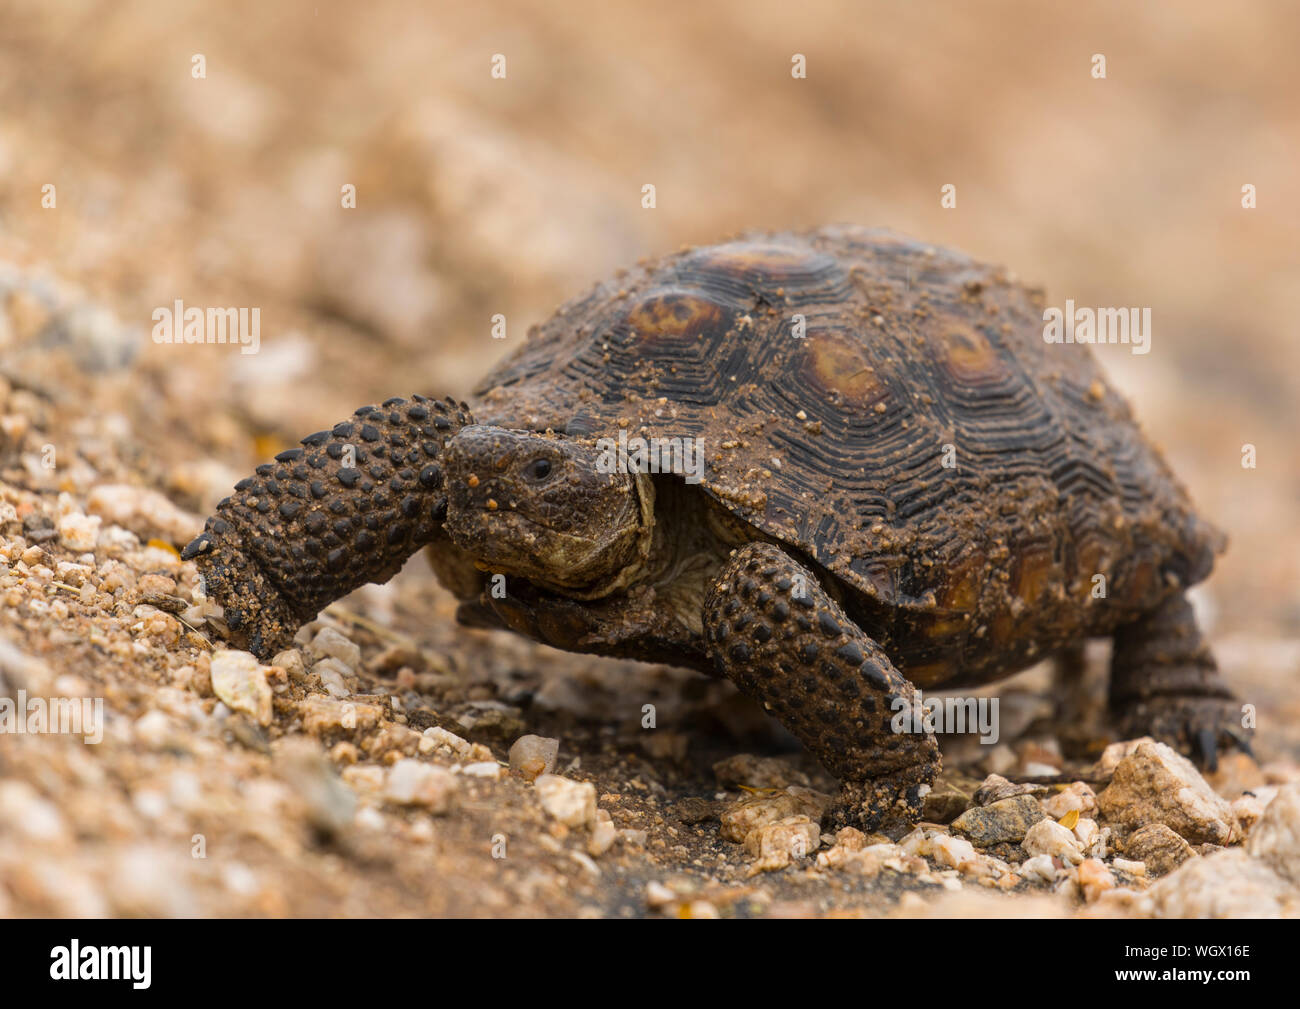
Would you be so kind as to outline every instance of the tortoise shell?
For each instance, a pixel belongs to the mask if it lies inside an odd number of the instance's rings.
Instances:
[[[565,305],[478,384],[473,412],[479,423],[589,437],[699,438],[703,444],[702,490],[758,533],[797,550],[845,588],[856,611],[918,684],[983,680],[1089,634],[1104,634],[1208,573],[1223,536],[1195,515],[1185,491],[1083,344],[1051,344],[1044,339],[1044,297],[999,269],[877,229],[833,227],[804,233],[754,235],[640,264]]]

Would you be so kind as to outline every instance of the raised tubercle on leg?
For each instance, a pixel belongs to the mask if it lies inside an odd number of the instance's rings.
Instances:
[[[735,551],[706,597],[704,613],[705,637],[718,669],[743,692],[761,702],[842,783],[842,793],[829,821],[870,829],[892,829],[912,823],[920,814],[922,798],[941,766],[938,747],[932,731],[895,731],[896,715],[916,714],[906,722],[923,727],[918,693],[877,644],[845,614],[812,573],[775,544],[753,542]]]
[[[223,606],[226,622],[237,640],[263,659],[289,644],[299,626],[315,617],[324,606],[367,582],[384,582],[399,570],[406,559],[434,537],[446,514],[447,505],[441,455],[446,440],[473,421],[465,404],[417,395],[359,408],[350,419],[302,439],[301,446],[287,450],[240,482],[206,522],[204,531],[183,549],[182,559],[195,560],[210,595]]]

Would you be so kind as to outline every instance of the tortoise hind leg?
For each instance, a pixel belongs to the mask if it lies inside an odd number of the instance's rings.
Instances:
[[[1099,694],[1094,696],[1094,684],[1089,676],[1084,643],[1077,643],[1063,649],[1053,658],[1052,695],[1055,701],[1054,723],[1056,735],[1066,755],[1072,757],[1085,757],[1103,719],[1103,701]]]
[[[909,826],[919,817],[922,799],[940,766],[939,750],[932,732],[895,732],[892,724],[905,707],[911,707],[922,722],[917,689],[907,681],[873,640],[851,621],[810,572],[774,544],[752,542],[734,551],[706,597],[703,618],[706,643],[718,671],[747,695],[761,702],[843,784],[839,802],[827,815],[830,822],[892,832]]]
[[[1200,759],[1209,770],[1216,770],[1219,746],[1235,746],[1250,754],[1249,730],[1242,728],[1242,706],[1217,670],[1217,665],[1198,628],[1190,602],[1181,594],[1172,597],[1157,609],[1115,632],[1109,699],[1112,714],[1125,739],[1146,733]]]

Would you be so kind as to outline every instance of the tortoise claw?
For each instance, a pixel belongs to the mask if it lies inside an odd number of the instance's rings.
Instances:
[[[1201,728],[1195,731],[1194,745],[1206,769],[1212,773],[1218,770],[1218,751],[1217,734],[1213,728]]]

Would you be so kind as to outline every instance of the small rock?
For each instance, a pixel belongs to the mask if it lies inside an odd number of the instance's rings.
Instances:
[[[1104,857],[1105,851],[1103,834],[1096,821],[1085,817],[1080,817],[1073,828],[1074,835],[1082,846],[1085,853],[1093,857]]]
[[[1105,864],[1096,859],[1089,858],[1080,863],[1078,871],[1078,884],[1087,903],[1093,903],[1105,892],[1116,888],[1116,880]]]
[[[1160,876],[1169,873],[1196,854],[1188,843],[1171,828],[1162,823],[1153,823],[1140,828],[1127,837],[1124,842],[1124,853],[1129,857],[1145,863],[1148,873],[1153,876]]]
[[[789,817],[802,815],[818,820],[825,808],[829,805],[830,797],[807,788],[792,786],[785,791],[773,794],[745,798],[726,809],[719,816],[721,824],[720,835],[727,840],[743,843],[750,832],[760,827],[783,820]]]
[[[520,737],[523,733],[525,725],[520,709],[499,701],[484,701],[469,701],[457,714],[457,721],[468,731],[472,731],[481,736],[487,736],[503,745]]]
[[[1044,786],[1031,783],[1015,783],[998,774],[989,774],[980,785],[974,795],[974,801],[977,806],[987,806],[999,801],[1019,795],[1036,795],[1046,791]]]
[[[979,857],[971,843],[964,839],[945,834],[939,834],[931,839],[930,854],[939,864],[962,871],[972,863],[976,862]]]
[[[371,764],[356,764],[344,768],[340,773],[340,778],[347,784],[358,791],[373,795],[380,795],[384,790],[388,780],[382,767]],[[382,816],[370,807],[363,807],[357,814],[359,822],[364,816],[369,819],[379,818],[379,822],[383,823]]]
[[[1251,830],[1263,815],[1265,805],[1256,794],[1247,793],[1241,795],[1231,803],[1231,810],[1242,831],[1248,835]]]
[[[615,827],[608,812],[597,808],[596,819],[587,842],[587,852],[594,857],[598,857],[608,851],[618,837],[619,833]]]
[[[1268,805],[1248,841],[1247,849],[1251,855],[1268,862],[1281,876],[1300,886],[1300,784],[1290,784],[1281,788],[1276,798]]]
[[[468,758],[473,751],[473,746],[468,740],[440,726],[434,725],[424,730],[420,746],[421,752],[430,752],[439,748],[444,748],[462,758]]]
[[[680,898],[677,893],[661,882],[651,880],[646,884],[645,893],[647,905],[653,909],[660,909],[678,902]]]
[[[57,528],[60,543],[68,549],[77,553],[93,552],[98,541],[99,531],[102,520],[97,516],[88,516],[79,511],[72,510],[59,515]]]
[[[1135,751],[1140,744],[1155,742],[1150,736],[1144,736],[1136,739],[1117,742],[1106,746],[1094,767],[1092,777],[1099,778],[1106,778],[1112,775],[1121,761]]]
[[[869,844],[859,849],[850,844],[838,843],[817,855],[817,863],[820,867],[845,871],[870,879],[877,877],[887,867],[899,872],[907,871],[913,863],[921,869],[928,868],[924,860],[918,857],[905,855],[899,846],[892,843]]]
[[[1081,817],[1096,817],[1099,809],[1095,792],[1086,782],[1075,781],[1062,790],[1041,800],[1044,812],[1050,817],[1059,820],[1069,812],[1077,810]]]
[[[751,874],[781,869],[791,864],[793,860],[807,858],[811,852],[815,851],[820,842],[820,829],[818,824],[805,815],[796,815],[756,828],[747,835],[744,842],[746,852],[758,860],[751,868]]]
[[[462,766],[459,773],[465,776],[496,780],[500,779],[502,772],[502,766],[495,761],[481,761]]]
[[[285,650],[275,654],[272,659],[271,665],[284,669],[291,681],[299,682],[305,674],[305,664],[301,650],[295,648]]]
[[[336,734],[372,729],[382,720],[383,710],[375,705],[351,702],[346,703],[317,696],[304,698],[298,707],[304,729],[311,734],[324,737]]]
[[[1057,775],[1061,773],[1062,759],[1059,746],[1055,740],[1023,739],[1014,744],[1013,748],[1017,755],[1019,774],[1033,777]]]
[[[339,631],[331,627],[323,627],[311,641],[308,647],[317,655],[334,658],[345,666],[347,673],[351,674],[359,668],[361,663],[361,651],[359,647]]]
[[[868,845],[868,838],[859,829],[852,827],[843,827],[836,833],[834,843],[848,851],[861,851]]]
[[[550,816],[569,827],[576,828],[593,825],[596,819],[597,795],[595,786],[589,782],[576,782],[558,775],[544,774],[535,779],[535,787],[540,804]]]
[[[1150,913],[1158,917],[1242,918],[1300,917],[1300,784],[1284,787],[1266,809],[1245,847],[1223,850],[1208,856],[1189,859],[1150,890]]]
[[[509,752],[509,762],[511,769],[519,773],[528,781],[535,781],[540,775],[553,773],[558,759],[559,739],[532,735],[525,735],[518,738],[511,746]]]
[[[1024,850],[1031,855],[1044,854],[1057,857],[1068,863],[1076,865],[1084,860],[1083,847],[1072,831],[1050,819],[1043,819],[1031,826],[1026,833],[1022,843]]]
[[[1272,918],[1300,916],[1300,895],[1260,859],[1253,858],[1240,848],[1232,848],[1211,856],[1190,859],[1176,870],[1157,882],[1149,892],[1150,914],[1157,917],[1196,918]]]
[[[443,813],[450,809],[458,788],[456,777],[443,767],[414,759],[399,759],[388,772],[383,797],[394,804],[425,807],[432,813]]]
[[[248,652],[233,650],[217,650],[212,656],[210,670],[213,691],[230,709],[247,714],[264,727],[271,724],[273,692],[267,678],[268,667],[262,666],[254,656]]]
[[[1162,822],[1191,843],[1227,844],[1234,838],[1235,824],[1229,804],[1213,791],[1189,761],[1164,743],[1143,740],[1117,765],[1109,785],[1098,797],[1100,809],[1110,823],[1131,829]]]
[[[952,822],[953,830],[969,838],[974,844],[984,847],[1004,842],[1020,842],[1032,826],[1045,818],[1039,803],[1032,795],[1022,794],[999,800],[987,806],[971,808]]]
[[[312,665],[311,672],[320,678],[322,684],[327,692],[336,699],[348,698],[352,692],[348,686],[345,677],[352,676],[352,670],[339,659],[330,657],[321,660]]]
[[[22,524],[24,537],[30,544],[38,544],[56,538],[58,534],[57,528],[53,520],[46,514],[39,512],[32,512],[25,516]]]
[[[1021,864],[1017,871],[1023,876],[1031,880],[1035,879],[1049,883],[1054,882],[1059,872],[1051,855],[1041,854],[1032,857]]]

